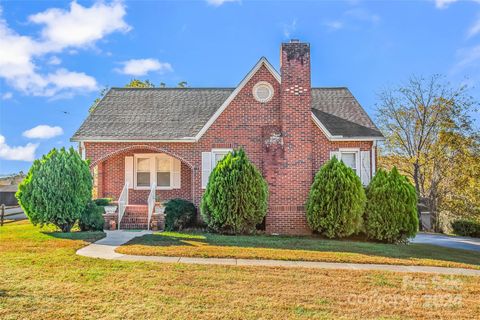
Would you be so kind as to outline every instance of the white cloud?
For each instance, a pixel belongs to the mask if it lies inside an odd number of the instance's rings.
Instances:
[[[459,0],[435,0],[435,4],[436,8],[443,9],[447,7],[451,4],[458,1]]]
[[[62,62],[60,58],[56,56],[51,56],[53,57],[50,57],[47,63],[51,65],[58,65],[62,63],[60,62]]]
[[[150,72],[154,71],[162,73],[173,71],[173,69],[170,64],[165,62],[161,62],[156,59],[133,59],[126,61],[122,62],[123,68],[117,70],[118,72],[129,75],[136,76],[141,76],[145,75]]]
[[[6,144],[5,137],[2,135],[0,135],[0,159],[8,160],[31,161],[35,160],[35,152],[38,146],[38,144],[29,143],[24,146],[20,146],[12,147]]]
[[[29,21],[38,24],[44,25],[41,33],[44,40],[44,45],[48,46],[50,50],[55,49],[59,50],[69,46],[77,47],[89,45],[111,33],[116,31],[127,32],[132,28],[123,20],[126,13],[124,4],[119,1],[115,1],[110,4],[106,4],[100,1],[95,3],[90,8],[84,7],[74,1],[70,3],[70,11],[54,8],[52,8],[40,13],[29,16]]]
[[[380,16],[365,9],[360,8],[356,8],[354,9],[348,10],[343,14],[346,16],[362,21],[369,22],[373,24],[377,24],[380,20]]]
[[[470,38],[480,33],[480,15],[478,15],[477,19],[472,26],[468,29],[467,33],[467,37]]]
[[[459,58],[458,61],[453,68],[452,72],[457,72],[467,67],[478,67],[480,64],[480,45],[479,45],[469,48],[464,48],[460,50],[459,50],[457,54]]]
[[[231,2],[242,2],[239,0],[206,0],[206,2],[210,5],[217,7],[223,5],[224,3]]]
[[[440,9],[444,9],[448,7],[450,5],[456,2],[458,2],[461,0],[434,0],[436,8]],[[471,1],[476,2],[480,3],[480,0],[473,0]]]
[[[115,31],[127,32],[130,28],[123,19],[125,12],[125,7],[121,1],[114,1],[110,5],[100,1],[87,8],[80,5],[73,1],[69,10],[55,9],[49,9],[43,12],[30,16],[29,21],[42,27],[40,32],[41,38],[37,39],[19,34],[10,28],[0,12],[0,61],[0,77],[5,79],[10,86],[28,95],[44,96],[67,95],[77,92],[93,91],[98,89],[95,79],[81,72],[69,71],[61,68],[49,73],[42,73],[36,60],[47,54],[65,51],[69,52],[78,48],[92,47],[96,41]],[[47,63],[54,65],[60,64],[61,60],[57,57],[53,56]],[[74,81],[67,84],[67,80]]]
[[[61,127],[57,126],[41,125],[39,125],[35,127],[28,130],[24,131],[22,135],[25,137],[32,139],[47,139],[55,137],[63,134],[63,130]]]
[[[284,24],[284,29],[283,31],[285,38],[290,38],[292,34],[296,31],[297,25],[297,19],[293,19],[291,23],[289,24]]]
[[[2,94],[1,99],[4,100],[8,100],[12,98],[13,96],[14,95],[10,92],[4,92],[6,93]]]
[[[329,28],[329,29],[336,30],[342,29],[344,27],[344,23],[342,21],[338,20],[333,20],[335,21],[328,21],[323,24]]]

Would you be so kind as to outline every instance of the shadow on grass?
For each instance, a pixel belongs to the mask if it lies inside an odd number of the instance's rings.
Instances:
[[[247,249],[269,249],[278,250],[278,256],[281,260],[282,250],[292,250],[297,254],[314,255],[320,253],[354,254],[375,257],[415,260],[421,259],[470,264],[480,266],[480,255],[470,251],[466,250],[448,248],[425,244],[397,244],[397,245],[354,240],[362,239],[359,237],[347,240],[331,240],[314,236],[301,237],[254,235],[250,236],[244,235],[231,236],[207,233],[171,232],[163,232],[144,236],[133,239],[124,246],[139,245],[157,247],[175,247],[179,248],[186,247],[197,247],[201,250],[210,247],[219,247],[232,248],[236,250]]]
[[[47,231],[41,231],[41,233],[45,234],[45,235],[60,239],[73,240],[81,240],[87,242],[92,243],[105,237],[106,234],[102,231],[85,232],[77,231],[69,232]]]

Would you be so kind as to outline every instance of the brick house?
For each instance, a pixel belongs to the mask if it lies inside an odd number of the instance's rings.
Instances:
[[[311,86],[309,44],[294,40],[281,44],[280,74],[263,56],[236,88],[112,88],[101,100],[71,139],[79,143],[80,154],[90,160],[98,197],[112,197],[119,202],[118,214],[121,227],[146,227],[148,211],[152,211],[152,201],[156,197],[162,200],[178,197],[190,200],[198,206],[212,170],[218,161],[233,148],[243,147],[251,160],[261,171],[269,184],[269,207],[265,223],[266,233],[295,234],[310,234],[306,221],[304,205],[315,174],[324,162],[335,155],[355,170],[365,185],[369,182],[376,169],[376,144],[383,136],[347,88],[316,88]]]

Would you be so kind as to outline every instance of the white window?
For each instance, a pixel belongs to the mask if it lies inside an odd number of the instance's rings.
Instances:
[[[215,168],[218,163],[219,162],[232,150],[230,149],[212,149],[212,170]]]
[[[357,173],[357,153],[355,152],[342,152],[340,153],[341,159],[344,163],[346,165],[351,168]]]
[[[212,152],[202,152],[202,176],[201,178],[202,188],[205,189],[208,183],[209,178],[210,174],[215,167],[218,163],[220,161],[232,150],[230,149],[212,149]]]
[[[342,148],[337,151],[331,151],[330,156],[332,159],[334,155],[338,159],[344,162],[344,164],[348,166],[353,169],[356,174],[361,178],[362,184],[366,185],[370,182],[371,176],[370,151],[362,151],[358,148]]]
[[[171,185],[171,175],[172,167],[171,169],[172,162],[170,157],[163,156],[159,156],[157,157],[156,158],[156,176],[157,186],[160,187],[170,187]]]
[[[337,159],[343,161],[345,165],[346,165],[353,169],[356,173],[358,176],[360,173],[360,167],[359,158],[360,149],[356,148],[342,148],[337,151],[331,151],[330,156],[332,159],[334,155]]]
[[[139,187],[149,187],[150,185],[150,158],[142,158],[138,157],[136,163],[136,186]]]
[[[181,164],[179,160],[166,154],[134,154],[134,175],[135,179],[134,184],[134,189],[149,189],[154,182],[158,189],[165,189],[167,190],[181,187]]]

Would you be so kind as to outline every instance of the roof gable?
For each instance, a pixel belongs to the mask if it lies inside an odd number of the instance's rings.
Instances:
[[[262,57],[244,78],[231,94],[224,102],[203,127],[194,138],[198,141],[205,133],[215,121],[235,98],[262,66],[265,66],[266,68],[280,84],[281,82],[281,76],[269,62],[265,57]]]

